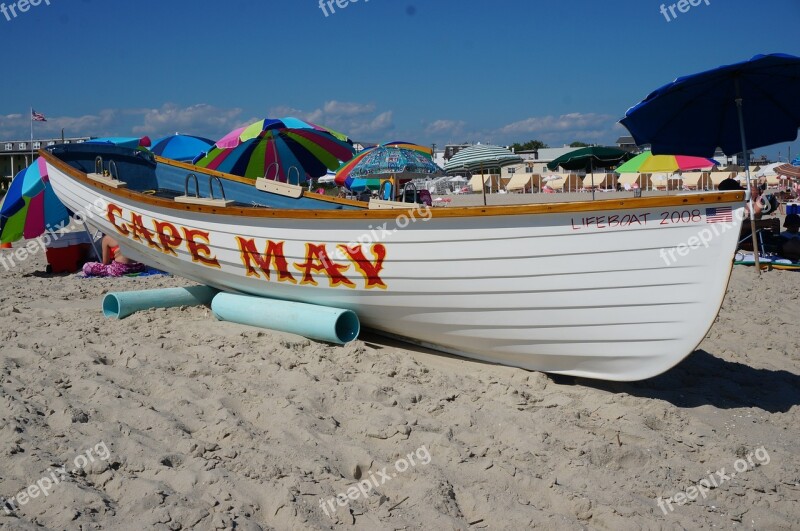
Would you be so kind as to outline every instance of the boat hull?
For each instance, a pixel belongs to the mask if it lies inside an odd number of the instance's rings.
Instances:
[[[160,269],[222,290],[354,310],[365,327],[443,351],[486,361],[541,371],[608,380],[638,380],[661,374],[692,352],[704,337],[719,311],[729,278],[744,206],[741,193],[709,193],[654,199],[635,199],[507,207],[422,208],[394,211],[322,211],[279,209],[215,209],[174,204],[97,184],[44,151],[49,178],[58,197],[73,212],[87,213],[86,223],[118,238],[124,254]]]

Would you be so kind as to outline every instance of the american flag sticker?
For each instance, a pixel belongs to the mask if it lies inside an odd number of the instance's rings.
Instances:
[[[706,208],[706,219],[707,223],[732,222],[733,220],[732,211],[732,207],[728,206],[729,207]]]

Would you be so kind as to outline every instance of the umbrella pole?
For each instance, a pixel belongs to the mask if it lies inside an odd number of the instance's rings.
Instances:
[[[90,232],[86,223],[83,223],[84,230],[89,238],[92,248],[95,254],[98,259],[98,261],[102,262],[102,253],[98,250],[94,236]]]
[[[483,203],[485,207],[487,204],[486,192],[485,185],[485,176],[483,173],[483,168],[481,163],[480,169],[481,173],[482,183]]]
[[[749,166],[749,158],[746,146],[746,139],[743,119],[742,106],[742,99],[740,89],[739,80],[735,79],[736,95],[736,102],[739,125],[743,156],[744,156],[746,178],[747,186],[748,202],[750,214],[751,235],[754,255],[754,263],[758,278],[760,276],[759,250],[757,242],[753,201],[751,189],[751,180]]]
[[[592,199],[594,202],[595,198],[595,184],[593,170],[593,162],[591,158],[589,159],[590,165],[591,176],[592,192]]]

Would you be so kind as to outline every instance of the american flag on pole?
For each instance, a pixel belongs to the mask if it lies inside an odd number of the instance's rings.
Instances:
[[[706,219],[707,223],[732,222],[733,220],[732,211],[732,207],[728,206],[726,207],[706,208]]]
[[[32,110],[32,117],[31,115],[32,121],[46,122],[47,121],[45,116],[41,113],[39,113],[34,110]]]

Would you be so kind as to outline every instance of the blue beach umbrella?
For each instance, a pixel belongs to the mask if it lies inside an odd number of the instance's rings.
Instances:
[[[154,154],[177,161],[191,161],[202,154],[208,152],[214,144],[213,140],[191,135],[177,134],[156,139],[150,149]]]
[[[711,158],[718,146],[728,156],[744,152],[748,189],[750,185],[749,159],[748,150],[797,139],[800,119],[800,58],[785,54],[755,55],[749,60],[682,77],[654,91],[641,102],[629,109],[620,122],[629,130],[637,145],[650,144],[654,154],[680,153]],[[756,270],[760,275],[755,237],[754,219],[751,215]],[[750,212],[754,208],[750,198]]]
[[[784,54],[756,55],[749,60],[682,77],[654,91],[641,102],[629,109],[620,122],[630,131],[637,145],[651,144],[653,154],[677,153],[711,158],[718,146],[729,156],[752,149],[794,140],[797,136],[800,123],[800,58]]]
[[[135,149],[142,147],[149,147],[151,143],[149,137],[145,136],[143,137],[101,137],[88,140],[84,143],[97,144],[108,144]]]

